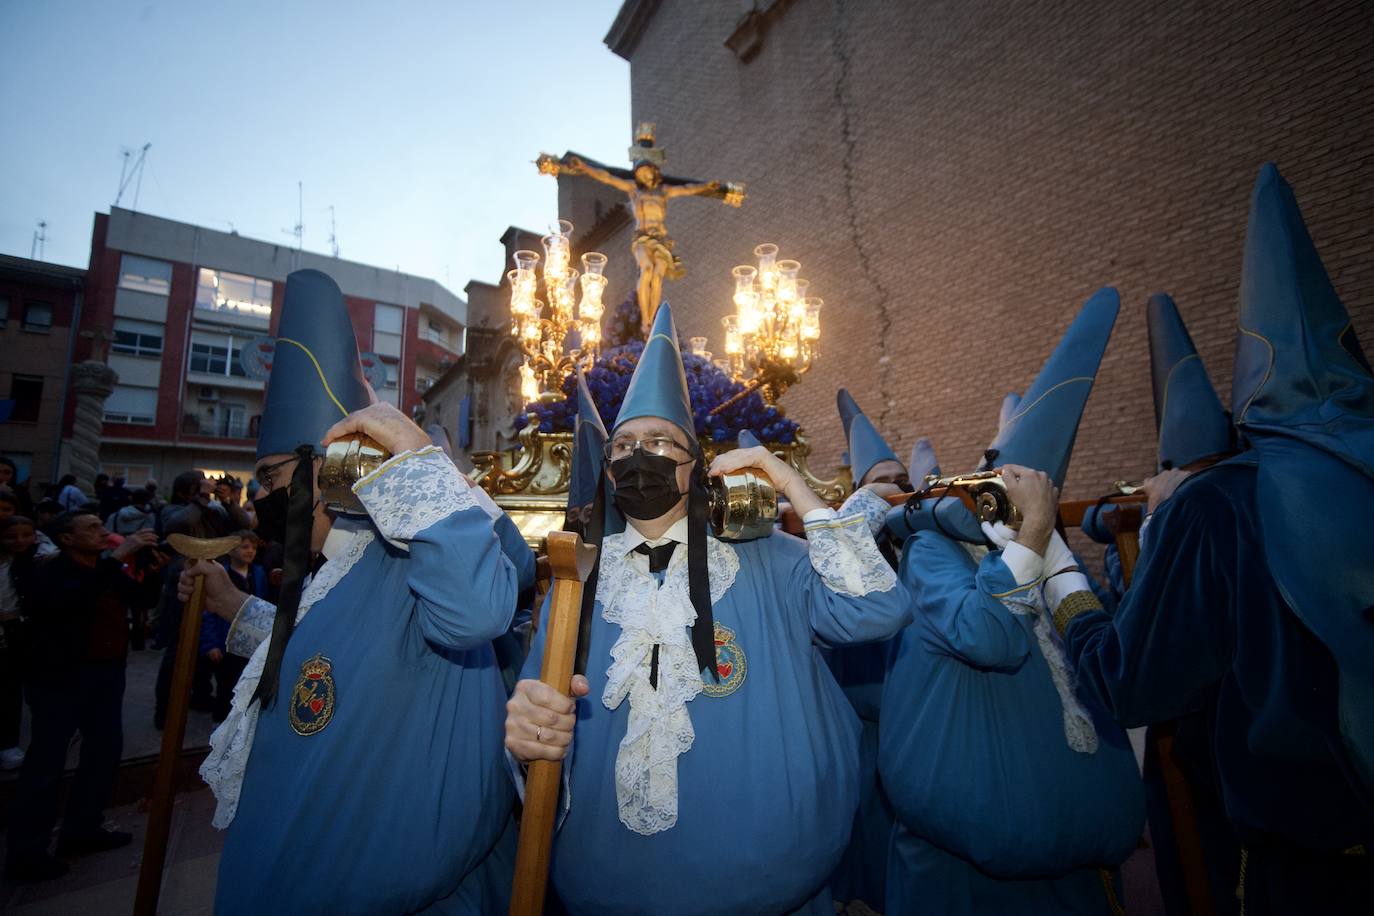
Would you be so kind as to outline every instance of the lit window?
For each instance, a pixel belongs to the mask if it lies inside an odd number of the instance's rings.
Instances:
[[[248,338],[229,335],[211,335],[195,332],[192,337],[189,369],[194,372],[225,376],[245,377],[245,372],[241,364],[240,356],[241,348]]]
[[[402,352],[402,338],[404,319],[404,311],[402,307],[377,303],[375,307],[373,337],[373,351],[381,356],[399,358]]]
[[[121,273],[119,283],[119,287],[165,296],[169,294],[173,266],[168,262],[151,259],[128,254],[123,254],[121,260]]]
[[[265,320],[270,319],[272,302],[272,281],[206,268],[201,268],[199,272],[196,301],[196,308],[225,315]]]
[[[152,388],[122,385],[116,385],[112,393],[106,401],[104,409],[104,419],[108,422],[113,422],[150,425],[155,422],[157,402],[157,388]]]
[[[25,302],[22,326],[24,330],[47,333],[51,329],[53,317],[53,307],[50,303],[34,300],[29,300]]]
[[[112,345],[113,352],[146,357],[160,357],[163,349],[163,325],[121,318],[116,318],[114,324],[114,339]]]

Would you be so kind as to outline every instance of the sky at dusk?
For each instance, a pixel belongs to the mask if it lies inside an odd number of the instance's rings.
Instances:
[[[539,152],[575,149],[618,164],[630,140],[629,67],[602,44],[621,0],[501,3],[466,0],[147,2],[116,0],[0,0],[0,107],[5,125],[0,150],[0,253],[29,257],[37,220],[47,220],[44,260],[83,267],[87,265],[93,215],[115,202],[123,151],[150,143],[137,204],[138,211],[293,246],[298,180],[303,182],[304,248],[328,254],[332,203],[340,257],[438,279],[459,295],[469,279],[497,280],[502,272],[500,236],[509,224],[543,230],[556,215],[556,185],[530,164]],[[120,206],[133,207],[134,184],[129,185]]]

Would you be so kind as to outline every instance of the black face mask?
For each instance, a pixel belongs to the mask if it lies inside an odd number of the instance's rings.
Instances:
[[[280,544],[285,542],[289,497],[287,486],[281,486],[274,489],[266,495],[254,501],[253,505],[257,516],[256,534],[262,539]]]
[[[630,456],[612,461],[610,467],[615,483],[613,500],[617,508],[627,517],[636,520],[651,520],[666,514],[684,495],[677,485],[677,463],[670,457],[650,454],[637,447]]]

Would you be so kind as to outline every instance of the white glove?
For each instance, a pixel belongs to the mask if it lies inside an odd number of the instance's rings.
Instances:
[[[1049,576],[1061,571],[1078,565],[1077,559],[1067,545],[1057,530],[1051,532],[1051,537],[1045,553],[1044,562],[1045,575]]]
[[[1004,549],[1007,544],[1016,540],[1018,532],[1001,521],[993,523],[981,522],[980,526],[988,540],[997,548]]]

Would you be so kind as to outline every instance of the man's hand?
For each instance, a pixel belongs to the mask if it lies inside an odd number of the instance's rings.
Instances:
[[[1152,514],[1166,501],[1170,498],[1179,485],[1190,476],[1191,472],[1178,468],[1172,468],[1155,475],[1147,479],[1142,483],[1141,488],[1147,495],[1147,513]]]
[[[1045,472],[1022,466],[1009,464],[999,468],[1009,498],[1013,505],[1020,510],[1023,520],[1017,538],[1017,542],[1043,557],[1046,552],[1058,513],[1058,490]]]
[[[217,648],[212,648],[205,656],[213,663],[218,664],[224,659],[224,652]]]
[[[218,562],[207,560],[188,560],[177,582],[177,598],[184,604],[190,600],[196,578],[204,576],[205,581],[205,609],[231,622],[248,596],[234,587],[224,567]]]
[[[708,475],[714,477],[748,468],[757,469],[767,476],[776,490],[791,502],[794,510],[803,517],[812,510],[826,506],[812,490],[798,472],[763,446],[747,448],[737,449],[718,455],[708,468]]]
[[[575,697],[585,696],[589,691],[589,684],[583,675],[573,675],[570,686],[572,697],[566,696],[540,681],[531,679],[520,680],[507,704],[506,734],[505,746],[517,760],[525,764],[538,759],[562,760],[572,740],[575,717]]]
[[[155,547],[159,541],[155,532],[150,529],[142,529],[125,537],[124,541],[110,553],[112,558],[122,563],[128,563],[139,550],[149,547]]]
[[[345,439],[354,433],[361,433],[371,438],[393,455],[407,451],[420,449],[432,444],[427,434],[393,405],[382,403],[375,403],[350,414],[333,425],[325,434],[322,441],[326,445],[340,439]]]

